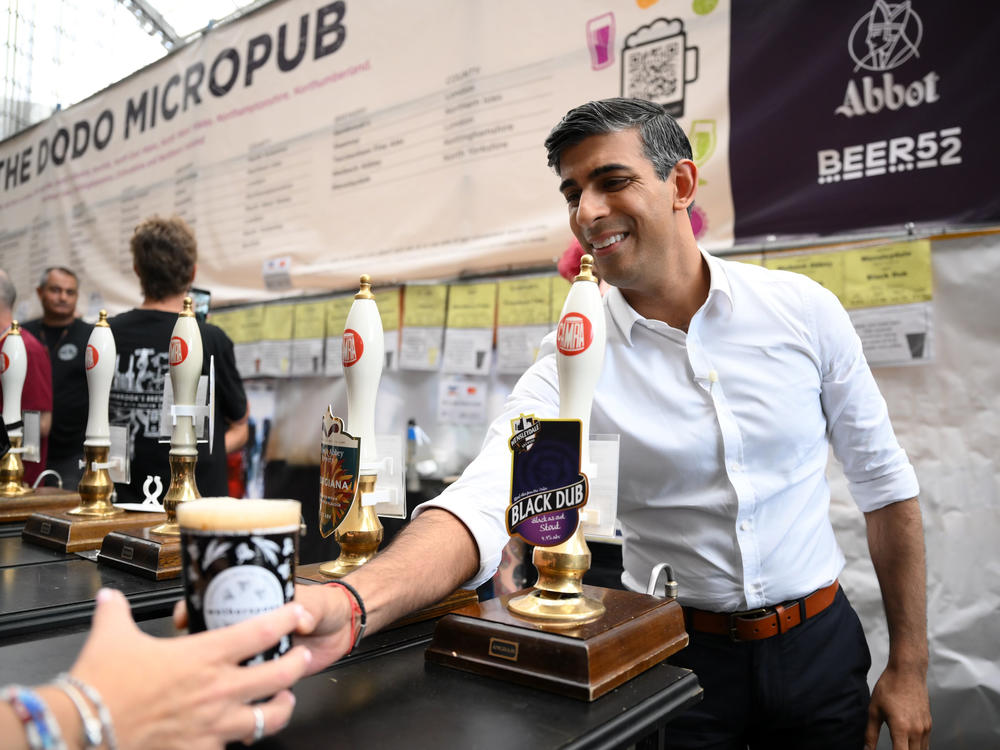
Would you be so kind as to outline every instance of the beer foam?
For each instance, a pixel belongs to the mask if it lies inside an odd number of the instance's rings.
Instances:
[[[226,497],[204,498],[184,502],[177,504],[177,521],[182,528],[191,530],[242,531],[257,531],[273,529],[299,528],[301,512],[300,502],[295,500],[249,499],[238,499]]]

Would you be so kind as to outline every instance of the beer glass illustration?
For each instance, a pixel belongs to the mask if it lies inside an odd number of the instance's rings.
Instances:
[[[613,50],[615,27],[614,13],[609,12],[588,21],[586,27],[588,47],[590,52],[592,69],[596,71],[610,66],[614,60],[614,48]]]
[[[708,120],[693,120],[689,134],[693,155],[693,160],[700,169],[714,153],[716,145],[716,120],[706,119]]]

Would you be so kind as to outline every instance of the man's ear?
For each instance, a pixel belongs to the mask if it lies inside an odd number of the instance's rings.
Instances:
[[[677,190],[673,205],[674,210],[686,210],[694,200],[698,182],[697,167],[690,159],[681,159],[674,167],[675,182]]]

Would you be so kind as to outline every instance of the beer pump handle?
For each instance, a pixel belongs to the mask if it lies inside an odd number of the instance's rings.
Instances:
[[[186,296],[183,311],[179,314],[172,333],[169,349],[170,374],[175,407],[195,407],[197,398],[197,386],[202,372],[203,358],[203,349],[201,335],[193,310],[192,299]],[[193,415],[176,414],[171,437],[171,453],[175,455],[197,455],[197,449]]]
[[[19,324],[13,320],[0,352],[0,386],[4,395],[2,417],[5,426],[21,423],[21,402],[27,367],[27,355]],[[22,426],[7,430],[11,436],[21,436]]]
[[[361,439],[361,475],[374,474],[377,455],[375,448],[375,404],[384,361],[384,336],[381,319],[371,288],[371,280],[367,274],[360,277],[360,290],[356,295],[347,318],[343,338],[342,354],[348,397],[348,433]]]
[[[590,412],[594,393],[602,368],[606,339],[606,320],[597,280],[592,272],[593,260],[591,255],[582,255],[580,273],[574,280],[563,306],[557,330],[557,365],[560,400],[559,417],[565,419],[580,419],[582,423],[581,436],[581,465],[586,473],[590,462],[589,457]]]
[[[113,334],[108,323],[106,310],[100,310],[99,319],[92,331],[86,348],[85,365],[89,397],[89,408],[85,436],[85,445],[102,446],[110,446],[109,405],[110,391],[114,374],[116,354],[116,346]]]

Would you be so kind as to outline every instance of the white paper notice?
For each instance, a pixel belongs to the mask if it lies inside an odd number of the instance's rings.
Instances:
[[[399,370],[399,340],[400,338],[399,329],[387,330],[384,333],[384,351],[385,357],[384,368],[386,371],[395,370]]]
[[[278,377],[284,377],[290,375],[291,349],[291,340],[267,340],[259,342],[259,351],[260,357],[258,374],[263,376]]]
[[[402,343],[399,355],[399,365],[401,369],[434,371],[440,368],[444,331],[443,327],[404,327],[402,334]]]
[[[502,373],[520,374],[533,364],[537,356],[541,341],[551,329],[551,325],[535,325],[533,326],[520,326],[498,327],[497,332],[497,372]]]
[[[237,369],[241,378],[249,378],[258,376],[262,373],[260,372],[261,362],[260,341],[253,341],[245,343],[234,343],[234,353]]]
[[[456,376],[443,376],[439,385],[438,422],[462,425],[482,425],[486,420],[487,387],[485,381],[481,380]]]
[[[445,332],[445,342],[443,363],[442,368],[444,372],[482,375],[489,374],[493,339],[493,328],[474,328],[470,329],[456,328],[448,328]]]
[[[849,311],[850,318],[862,342],[866,358],[870,366],[883,366],[926,363],[932,361],[934,356],[933,337],[933,302],[925,302],[902,305],[857,309]]]
[[[328,377],[339,377],[343,376],[344,372],[342,360],[342,334],[326,338],[324,374]]]
[[[324,341],[320,338],[313,339],[296,339],[291,342],[291,373],[297,376],[320,375],[323,370],[323,363]]]

